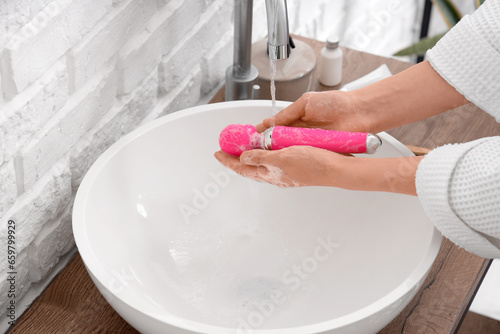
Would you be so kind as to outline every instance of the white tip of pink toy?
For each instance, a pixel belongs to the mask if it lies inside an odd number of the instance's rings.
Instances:
[[[251,125],[239,124],[232,124],[223,129],[219,138],[219,145],[224,152],[237,156],[239,156],[245,151],[255,149],[278,150],[287,147],[300,145],[305,146],[311,146],[328,150],[339,153],[374,153],[382,144],[381,138],[373,134],[361,132],[350,132],[318,129],[277,126],[268,129],[262,134],[258,133],[255,127]]]

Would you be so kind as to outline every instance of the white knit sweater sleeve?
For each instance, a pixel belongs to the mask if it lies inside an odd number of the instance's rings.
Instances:
[[[475,254],[489,258],[500,258],[500,137],[490,137],[463,144],[446,145],[430,152],[419,165],[416,177],[417,192],[426,213],[444,235],[458,245]],[[428,54],[428,58],[434,69],[466,98],[500,121],[500,0],[487,0],[474,14],[464,17]]]

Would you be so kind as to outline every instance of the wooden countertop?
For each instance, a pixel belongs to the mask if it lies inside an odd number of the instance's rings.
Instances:
[[[484,276],[491,261],[479,257],[459,248],[445,238],[436,260],[423,285],[409,304],[389,325],[380,332],[384,334],[401,333],[454,333],[458,328]],[[109,305],[98,291],[85,269],[80,256],[78,254],[71,262],[24,314],[10,333],[14,334],[31,333],[138,333],[123,320]],[[473,105],[470,104],[428,119],[388,131],[393,136],[405,144],[428,148],[433,148],[447,143],[464,142],[487,136],[500,135],[500,125],[491,117]],[[370,72],[382,64],[387,64],[393,74],[408,68],[412,64],[351,50],[344,50],[344,69],[343,82],[347,83]],[[323,42],[294,36],[312,46],[318,54],[323,46]],[[210,102],[220,102],[224,100],[224,91],[222,88]],[[316,83],[312,90],[324,90],[333,89]]]

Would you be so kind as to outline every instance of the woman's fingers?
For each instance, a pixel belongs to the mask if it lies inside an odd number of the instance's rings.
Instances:
[[[255,127],[257,131],[257,132],[261,133],[265,131],[268,127],[266,127],[263,123],[259,123],[259,124],[255,126]]]
[[[263,125],[270,126],[274,120],[274,125],[287,125],[301,118],[304,114],[304,112],[308,98],[303,96],[293,103],[286,108],[279,112],[273,117],[265,120]]]
[[[216,151],[214,155],[217,160],[222,164],[227,167],[237,172],[237,169],[240,168],[241,163],[238,157],[228,154],[222,151]]]
[[[214,154],[215,158],[225,166],[233,170],[237,173],[245,177],[260,181],[264,179],[268,172],[266,167],[257,163],[257,161],[261,161],[260,156],[254,156],[247,154],[252,151],[244,152],[240,158],[226,153],[222,151],[219,151]],[[252,150],[258,152],[262,150]],[[265,151],[261,152],[269,153]]]
[[[308,102],[310,93],[305,94],[295,102],[290,105],[286,108],[279,112],[273,117],[264,119],[262,123],[258,124],[256,127],[257,131],[260,133],[273,126],[306,126],[306,123],[300,121],[301,117],[303,117],[305,112],[305,108]]]
[[[262,150],[252,150],[244,152],[243,152],[240,158],[241,163],[252,166],[255,166],[264,165],[264,161],[266,154],[269,154],[270,152]]]

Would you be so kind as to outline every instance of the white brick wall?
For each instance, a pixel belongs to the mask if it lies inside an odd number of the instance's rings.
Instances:
[[[5,0],[0,0],[0,22],[3,22],[0,26],[0,47],[3,47],[16,31],[23,27],[48,4],[52,0],[19,0],[15,1]],[[30,11],[25,9],[30,8]]]
[[[127,94],[131,89],[157,66],[161,59],[162,55],[166,54],[178,44],[183,42],[184,38],[200,19],[201,11],[201,7],[198,0],[171,0],[152,17],[146,24],[146,29],[141,33],[136,35],[127,42],[118,56],[118,71],[120,78],[120,94]],[[190,39],[190,43],[195,43],[199,41],[199,38]]]
[[[0,181],[1,179],[0,188],[0,195],[1,193],[0,202],[0,216],[3,217],[8,208],[10,208],[14,203],[17,196],[16,178],[15,175],[14,164],[12,160],[11,161],[0,166]]]
[[[133,130],[144,117],[144,110],[151,110],[156,103],[157,99],[158,85],[158,73],[156,68],[146,79],[137,86],[133,92],[127,95],[120,97],[109,111],[99,120],[97,124],[86,133],[82,137],[70,151],[70,166],[72,173],[72,185],[75,191],[83,178],[84,175],[93,163],[106,149],[123,135]]]
[[[14,285],[16,291],[16,295],[24,295],[28,290],[30,285],[29,278],[29,261],[28,257],[27,252],[22,252],[17,255],[16,262],[18,267],[17,272],[15,276],[15,280]],[[0,272],[0,290],[2,293],[0,296],[0,305],[2,308],[2,317],[6,318],[7,305],[9,305],[10,301],[8,294],[11,284],[7,279],[10,275],[5,271]],[[6,323],[6,320],[2,318],[2,322]]]
[[[85,36],[70,51],[67,56],[68,66],[68,70],[70,81],[69,85],[71,93],[80,87],[98,70],[111,58],[112,58],[125,42],[134,34],[144,28],[144,23],[157,11],[156,4],[150,0],[127,0],[119,3],[110,14],[106,16]]]
[[[34,282],[41,281],[50,271],[56,263],[53,259],[58,259],[64,254],[71,250],[74,245],[71,223],[71,213],[72,205],[67,205],[63,212],[55,219],[50,220],[45,224],[26,250],[28,255],[30,280]]]
[[[43,8],[35,17],[16,32],[5,46],[3,52],[2,64],[4,97],[10,98],[14,96],[40,77],[50,66],[80,40],[93,26],[100,18],[108,12],[111,5],[109,0],[91,1],[54,0]]]
[[[69,163],[67,157],[54,165],[49,172],[44,175],[29,191],[20,196],[16,202],[4,216],[9,219],[16,221],[16,248],[19,253],[27,248],[43,227],[46,222],[57,218],[60,214],[71,201],[72,196],[71,183],[71,174],[69,170]],[[5,270],[6,266],[6,252],[0,252],[0,270]],[[5,239],[5,229],[1,229],[0,234]],[[7,222],[2,221],[2,225],[5,226]]]
[[[16,152],[24,146],[31,137],[42,129],[42,128],[55,113],[65,105],[68,96],[67,89],[68,85],[66,67],[64,63],[59,61],[47,69],[43,76],[19,94],[6,103],[0,106],[0,117],[4,117],[0,124],[0,138],[2,138],[4,159],[12,159]]]
[[[24,189],[28,189],[42,176],[48,171],[53,163],[61,159],[76,143],[115,103],[117,84],[117,78],[114,67],[110,64],[99,71],[79,90],[73,94],[67,102],[44,126],[39,132],[35,134],[19,153],[23,178],[21,185]]]
[[[17,301],[33,286],[48,276],[58,259],[74,247],[71,228],[71,210],[74,196],[85,173],[98,156],[115,141],[138,126],[158,117],[196,104],[222,83],[226,69],[232,62],[233,0],[0,0],[0,267],[0,307],[1,325],[7,319],[4,315],[8,304],[7,229],[9,219],[16,222],[17,271],[16,296]],[[289,1],[290,32],[324,40],[330,32],[353,29],[354,16],[350,15],[348,1],[315,0],[311,1]],[[267,35],[264,0],[258,0],[254,7],[254,41]],[[403,35],[411,40],[412,22],[409,27],[405,27]],[[377,2],[386,7],[384,0],[366,0],[365,4]],[[375,43],[386,34],[382,32],[373,38]]]
[[[219,36],[220,33],[230,30],[232,31],[231,12],[232,7],[228,6],[226,2],[213,5],[203,13],[197,23],[189,29],[185,39],[181,41],[162,58],[159,68],[159,84],[160,92],[164,94],[176,87],[192,70],[197,65],[204,59],[208,59],[207,54],[218,40],[216,40],[211,36]],[[226,51],[228,46],[232,46],[232,34],[231,32],[229,41],[231,44],[217,45],[217,49],[224,48],[222,51]],[[232,62],[231,53],[225,52],[227,61],[224,69],[228,67]]]

